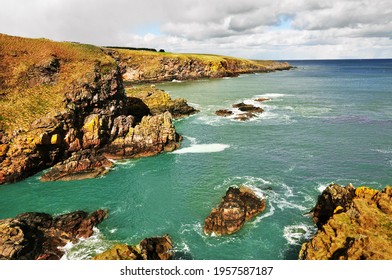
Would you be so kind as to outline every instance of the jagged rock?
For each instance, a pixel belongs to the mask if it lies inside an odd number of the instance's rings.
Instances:
[[[253,118],[254,116],[255,118],[255,114],[254,114],[250,112],[246,112],[246,113],[235,115],[237,116],[233,119],[241,121],[246,121]]]
[[[77,180],[89,178],[95,178],[101,176],[105,174],[109,171],[113,164],[113,163],[104,156],[98,153],[93,150],[84,150],[74,153],[72,156],[63,162],[59,163],[54,166],[46,173],[41,177],[41,181],[56,181],[60,180],[62,181]]]
[[[170,260],[173,256],[173,248],[171,239],[167,234],[162,237],[155,237],[143,239],[139,244],[135,246],[131,246],[124,244],[117,244],[113,246],[108,250],[98,255],[93,258],[95,260]]]
[[[175,131],[172,121],[172,116],[168,111],[163,114],[154,116],[145,116],[138,125],[133,128],[130,128],[125,137],[118,137],[111,143],[101,150],[107,158],[132,158],[146,156],[152,156],[164,151],[172,151],[179,147],[180,136]]]
[[[270,98],[260,97],[261,98],[257,98],[253,101],[259,102],[270,101],[271,99]]]
[[[319,227],[327,222],[334,212],[338,206],[341,207],[337,210],[342,211],[346,211],[351,207],[352,200],[355,196],[355,189],[351,183],[345,187],[343,187],[337,184],[331,184],[323,191],[321,195],[318,199],[317,203],[313,210],[313,220],[317,225]]]
[[[254,113],[262,113],[263,111],[263,109],[259,107],[255,107],[254,105],[242,103],[238,103],[233,105],[234,108],[238,108],[240,111]]]
[[[172,99],[168,93],[162,90],[155,88],[155,86],[140,86],[136,87],[127,89],[127,95],[132,99],[137,98],[141,100],[148,108],[150,114],[155,115],[161,114],[168,111],[172,114],[173,118],[181,118],[198,112],[197,110],[187,104],[187,102],[185,99],[181,98]],[[137,106],[141,106],[140,104]]]
[[[230,110],[224,109],[219,109],[221,110],[217,110],[215,113],[216,115],[226,117],[231,115],[234,113]]]
[[[244,224],[248,220],[262,212],[266,208],[265,200],[257,197],[251,189],[243,186],[239,188],[230,187],[226,193],[218,207],[213,209],[210,214],[205,220],[204,229],[204,234],[211,234],[220,235],[231,234],[239,230]]]
[[[345,259],[357,260],[362,259],[384,259],[388,260],[392,259],[392,243],[391,239],[392,233],[392,187],[387,187],[381,191],[376,190],[365,187],[354,188],[351,184],[344,188],[336,184],[328,186],[320,197],[315,209],[314,213],[318,228],[316,235],[309,241],[303,244],[299,255],[299,259],[306,259],[310,260]]]
[[[92,235],[94,226],[95,226],[107,217],[107,210],[97,210],[89,214],[83,211],[78,211],[56,217],[50,215],[45,213],[34,213],[36,212],[23,213],[15,217],[15,218],[0,220],[0,259],[9,260],[55,259],[60,259],[64,253],[60,248],[70,242],[74,242],[80,237],[86,238]]]

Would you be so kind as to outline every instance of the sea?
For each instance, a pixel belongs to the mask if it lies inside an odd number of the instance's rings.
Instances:
[[[374,60],[345,60],[289,61],[295,68],[288,71],[241,75],[235,78],[209,79],[182,82],[174,81],[155,85],[169,92],[173,98],[184,98],[201,112],[174,122],[176,129],[183,137],[181,148],[176,151],[146,158],[116,161],[114,169],[104,177],[70,182],[39,182],[42,172],[21,182],[0,186],[0,219],[9,218],[26,211],[43,212],[58,215],[77,210],[92,211],[101,208],[109,209],[109,217],[96,228],[93,236],[65,246],[63,259],[88,259],[118,243],[136,244],[144,238],[168,234],[173,239],[175,259],[216,260],[280,260],[297,259],[301,244],[311,238],[316,229],[309,214],[322,191],[331,183],[365,186],[381,189],[392,183],[392,59]],[[267,203],[266,210],[255,218],[247,222],[241,230],[229,236],[206,236],[203,232],[204,220],[219,203],[229,186],[248,186]],[[232,109],[232,105],[240,102],[264,108],[264,112],[249,121],[239,121],[232,117],[215,116],[215,110]],[[270,98],[258,103],[257,98]]]

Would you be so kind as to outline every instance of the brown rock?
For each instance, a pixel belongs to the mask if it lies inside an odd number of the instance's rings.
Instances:
[[[260,102],[268,101],[272,100],[269,98],[265,98],[261,97],[256,99],[253,101]]]
[[[93,232],[92,228],[102,221],[107,215],[107,210],[98,210],[90,214],[83,211],[78,211],[56,217],[43,213],[23,213],[11,219],[0,220],[0,259],[15,260],[44,259],[60,259],[64,253],[60,248],[69,242],[73,242],[82,237],[86,238],[91,236]]]
[[[317,221],[319,229],[314,237],[309,241],[303,244],[299,256],[300,259],[316,260],[339,259],[348,259],[353,260],[368,259],[377,260],[381,259],[388,260],[392,259],[392,229],[391,225],[392,221],[392,187],[387,187],[382,191],[375,190],[366,187],[362,187],[355,189],[351,184],[345,188],[335,184],[328,187],[321,196],[318,203],[315,208],[315,215],[318,213],[315,219]],[[335,210],[331,211],[335,206]]]
[[[234,108],[238,108],[241,111],[255,113],[262,113],[263,111],[263,109],[250,104],[246,104],[241,102],[242,103],[234,104],[233,106]]]
[[[219,109],[221,110],[217,110],[215,113],[216,115],[226,117],[231,115],[234,113],[230,110],[224,109]]]
[[[239,114],[233,119],[241,121],[246,121],[256,116],[254,115],[256,114],[254,114],[250,112],[246,112],[248,113]]]
[[[131,246],[124,244],[117,244],[112,247],[108,250],[98,255],[93,258],[95,260],[170,260],[173,256],[173,248],[171,239],[167,234],[162,237],[154,237],[143,239],[139,244],[135,246]]]
[[[243,186],[239,188],[229,188],[218,207],[213,209],[210,214],[205,220],[204,229],[204,234],[213,234],[220,235],[231,234],[239,230],[245,222],[263,211],[266,207],[265,200],[261,199],[255,195],[253,191],[246,187]]]
[[[53,181],[62,180],[60,181],[78,180],[90,178],[95,178],[101,176],[105,174],[109,171],[113,164],[113,163],[104,156],[98,153],[93,150],[84,150],[74,153],[72,156],[63,162],[59,163],[54,166],[46,173],[41,177],[41,181]]]

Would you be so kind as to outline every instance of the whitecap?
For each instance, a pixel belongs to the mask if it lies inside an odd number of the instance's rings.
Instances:
[[[189,140],[192,145],[194,145],[198,143],[197,139],[194,137],[187,136],[183,135],[183,137]]]
[[[191,145],[190,147],[182,148],[173,152],[173,154],[178,154],[197,153],[210,153],[221,152],[230,147],[230,145],[224,144],[215,143],[211,144],[199,144]]]
[[[371,149],[371,151],[373,151],[383,154],[392,154],[392,149]]]
[[[64,246],[58,248],[63,251],[64,251],[64,255],[62,256],[61,260],[85,260],[90,259],[94,256],[101,253],[110,248],[114,244],[104,239],[101,233],[98,229],[94,227],[92,232],[94,232],[92,236],[88,238],[81,238],[75,243],[69,242]]]
[[[182,83],[183,81],[178,80],[174,79],[170,82],[177,83]]]
[[[264,94],[256,95],[255,98],[263,97],[270,98],[276,98],[288,96],[288,94],[276,93],[266,93]]]
[[[305,241],[309,239],[314,235],[317,230],[315,226],[307,225],[301,223],[296,225],[285,226],[283,231],[283,235],[289,245],[300,245]]]

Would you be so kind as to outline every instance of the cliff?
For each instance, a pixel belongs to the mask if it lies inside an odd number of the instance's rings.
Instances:
[[[191,80],[205,78],[218,78],[232,76],[237,76],[244,73],[267,72],[279,70],[287,70],[293,68],[286,62],[282,62],[255,60],[250,60],[225,56],[202,54],[178,54],[163,52],[140,51],[124,49],[106,49],[106,52],[117,60],[123,75],[124,82],[129,83],[152,82],[157,82],[177,80]]]
[[[124,82],[134,83],[170,80],[231,76],[246,72],[267,71],[291,68],[287,63],[283,63],[252,61],[211,55],[190,55],[103,48],[83,44],[64,42],[56,42],[45,39],[29,39],[0,34],[0,184],[18,181],[55,165],[57,166],[43,176],[42,180],[65,180],[89,178],[105,174],[111,165],[107,158],[129,158],[154,155],[166,151],[172,151],[178,147],[182,137],[176,133],[172,120],[173,117],[182,117],[197,112],[182,99],[172,100],[167,93],[150,87],[124,89]]]
[[[380,191],[365,187],[354,188],[351,184],[345,187],[335,184],[327,187],[320,196],[316,205],[313,211],[313,220],[317,224],[318,230],[315,236],[309,241],[303,244],[299,256],[300,259],[311,260],[345,259],[356,260],[362,260],[366,259],[377,260],[388,260],[392,259],[392,187],[386,187],[384,190]]]
[[[88,45],[55,42],[44,39],[30,39],[0,35],[0,82],[0,184],[17,181],[71,158],[75,162],[65,162],[65,165],[55,172],[53,178],[46,176],[45,180],[60,179],[59,172],[70,172],[75,174],[66,178],[78,178],[91,177],[91,173],[108,166],[102,159],[96,160],[91,155],[100,156],[104,148],[107,156],[114,150],[109,145],[115,143],[117,157],[120,142],[123,157],[135,157],[154,154],[175,149],[180,139],[174,128],[171,113],[153,114],[148,110],[143,112],[134,112],[131,105],[136,101],[126,96],[121,73],[116,61],[99,47]],[[90,151],[88,156],[84,151]],[[140,99],[139,103],[144,104]]]

